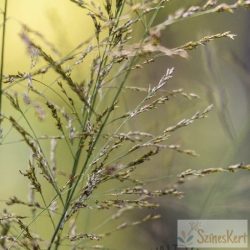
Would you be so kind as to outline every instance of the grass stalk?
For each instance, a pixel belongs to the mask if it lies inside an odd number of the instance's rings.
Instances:
[[[5,53],[6,35],[6,28],[7,16],[8,4],[8,0],[5,0],[4,3],[3,21],[2,34],[2,39],[1,54],[0,71],[0,116],[2,113],[2,100],[3,90],[2,92],[3,79],[4,67]]]

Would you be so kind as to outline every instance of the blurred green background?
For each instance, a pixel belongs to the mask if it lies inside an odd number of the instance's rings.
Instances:
[[[197,40],[205,35],[228,31],[237,34],[235,41],[223,39],[210,43],[206,46],[202,46],[191,52],[188,59],[160,57],[155,63],[148,65],[132,74],[128,82],[133,86],[148,87],[149,84],[156,84],[168,67],[175,67],[175,76],[166,87],[170,89],[184,88],[188,92],[193,92],[199,95],[202,99],[189,101],[182,97],[178,97],[157,109],[139,117],[136,121],[129,123],[127,129],[160,132],[168,125],[172,125],[183,118],[188,118],[198,110],[202,110],[212,102],[216,107],[207,119],[198,121],[189,127],[180,130],[170,139],[171,143],[180,144],[185,148],[195,149],[201,155],[196,158],[190,157],[169,151],[163,152],[152,162],[136,174],[138,178],[152,180],[149,185],[156,188],[169,185],[177,174],[188,168],[198,169],[225,166],[241,162],[250,163],[249,145],[250,144],[249,117],[250,84],[249,77],[250,61],[250,48],[249,44],[250,36],[250,13],[246,10],[237,10],[234,14],[224,13],[214,14],[196,18],[170,26],[165,30],[161,39],[161,43],[170,48],[181,45],[191,40]],[[164,197],[159,200],[162,206],[158,211],[164,219],[117,233],[106,240],[108,246],[118,249],[155,249],[161,245],[174,244],[176,239],[176,220],[192,218],[215,219],[249,219],[249,180],[250,174],[246,172],[239,172],[235,174],[219,174],[199,179],[195,179],[182,186],[185,196],[182,200]],[[21,30],[20,22],[27,24],[31,28],[40,32],[58,49],[61,55],[65,55],[78,44],[93,34],[94,29],[90,17],[82,10],[68,0],[9,0],[5,70],[4,75],[20,72],[30,72],[30,61],[25,46],[18,35]],[[26,199],[28,195],[28,185],[25,179],[19,174],[19,170],[24,170],[28,164],[29,149],[22,143],[11,143],[21,138],[12,129],[0,147],[1,186],[0,190],[1,208],[5,208],[5,200],[14,195]],[[155,23],[165,20],[169,14],[182,7],[201,3],[205,1],[176,0],[170,2],[165,9],[161,11]],[[34,114],[34,110],[29,110],[27,114],[35,125],[40,134],[53,134],[49,121],[40,122]],[[90,212],[78,223],[84,225],[88,223],[88,228],[95,228],[107,215]],[[129,109],[142,99],[144,95],[130,92],[123,95],[123,109]],[[79,81],[83,80],[88,74],[88,61],[74,71],[74,77]],[[58,160],[64,170],[71,161],[64,144],[60,144],[59,152],[65,156]],[[51,83],[57,78],[55,74],[51,73],[38,79]],[[15,87],[20,93],[24,92],[27,82]],[[12,111],[5,100],[3,109],[6,114]],[[135,212],[127,216],[131,220],[137,218],[138,214]],[[4,132],[8,132],[8,125],[4,124]],[[24,213],[21,206],[15,212]],[[48,229],[44,227],[44,234],[48,234]],[[45,147],[49,147],[49,142],[44,142]],[[1,1],[0,8],[3,9],[3,1]],[[47,93],[54,99],[52,92]],[[142,27],[137,27],[139,34]]]

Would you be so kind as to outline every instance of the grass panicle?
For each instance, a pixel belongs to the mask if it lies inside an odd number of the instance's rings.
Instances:
[[[92,20],[94,28],[93,35],[73,48],[65,55],[39,31],[34,30],[27,24],[20,23],[21,29],[20,36],[27,49],[27,56],[31,58],[30,72],[19,72],[14,74],[4,75],[4,59],[7,12],[7,0],[3,14],[0,84],[1,92],[0,96],[8,100],[12,115],[5,115],[0,98],[0,121],[10,125],[8,130],[2,132],[1,147],[6,144],[23,143],[29,150],[27,170],[19,172],[29,181],[30,194],[26,201],[14,195],[5,202],[10,211],[13,206],[21,206],[31,213],[26,216],[15,215],[6,210],[0,217],[1,232],[0,244],[3,249],[65,249],[104,249],[103,241],[117,232],[160,218],[154,209],[159,207],[158,197],[170,196],[179,200],[184,194],[181,185],[190,179],[218,173],[233,173],[237,171],[250,171],[250,166],[242,163],[227,167],[202,169],[198,170],[188,169],[173,177],[165,187],[157,188],[151,187],[146,180],[137,176],[136,171],[148,165],[163,151],[170,151],[187,156],[199,157],[198,153],[170,140],[175,138],[173,134],[208,116],[213,108],[212,104],[200,111],[194,111],[192,116],[173,122],[170,117],[162,132],[146,131],[142,128],[128,130],[127,125],[160,107],[166,105],[174,99],[183,98],[187,102],[198,102],[201,97],[194,93],[188,92],[181,88],[170,88],[172,80],[178,72],[172,67],[167,68],[159,81],[143,87],[130,84],[129,76],[133,73],[140,74],[140,70],[154,64],[160,56],[187,58],[191,51],[219,39],[234,39],[235,35],[229,31],[208,35],[172,48],[167,48],[160,40],[165,29],[175,23],[205,15],[217,13],[221,15],[225,12],[232,13],[239,8],[246,8],[250,6],[250,1],[238,0],[230,4],[209,0],[198,6],[192,6],[177,11],[162,22],[158,22],[158,15],[170,2],[166,0],[143,1],[105,0],[102,4],[94,1],[68,0]],[[77,222],[80,216],[88,215],[88,211],[110,212],[111,216],[100,222],[97,228],[80,227]],[[32,227],[44,213],[48,217],[52,232],[49,239],[39,236],[39,228]],[[33,110],[41,123],[47,121],[52,129],[50,134],[40,131],[28,115],[28,110]],[[124,111],[122,107],[123,95],[138,94],[142,99],[137,105],[132,104]],[[135,221],[126,220],[121,223],[124,214],[139,209],[147,211],[145,216]],[[64,169],[61,160],[64,156],[59,149],[64,146],[71,158]],[[73,74],[84,66],[90,71],[79,79]],[[21,138],[15,141],[7,141],[14,128]],[[101,196],[103,184],[116,186]],[[56,76],[52,83],[47,79],[52,70]],[[22,93],[12,90],[18,85],[25,89]],[[113,227],[107,231],[105,226],[110,223]],[[45,192],[50,188],[50,196]],[[136,35],[139,26],[140,34]]]

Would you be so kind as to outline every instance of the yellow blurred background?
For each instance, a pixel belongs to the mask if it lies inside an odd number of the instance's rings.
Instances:
[[[183,118],[187,118],[210,103],[215,104],[215,109],[207,119],[199,121],[188,128],[182,130],[171,138],[171,143],[181,144],[185,148],[195,149],[201,156],[197,158],[192,158],[172,152],[163,153],[143,170],[138,172],[138,178],[159,178],[151,185],[157,187],[162,185],[167,186],[172,177],[184,170],[190,168],[198,169],[225,166],[241,162],[250,162],[249,145],[250,147],[249,112],[250,84],[249,77],[250,61],[249,52],[250,30],[249,26],[250,14],[244,10],[240,10],[233,14],[217,14],[201,17],[171,26],[163,33],[162,42],[166,47],[176,47],[190,40],[196,40],[207,34],[212,34],[229,30],[238,35],[234,41],[222,40],[213,42],[205,47],[201,47],[190,53],[189,59],[171,58],[161,58],[154,64],[148,66],[130,76],[130,84],[145,87],[158,81],[167,68],[174,66],[176,70],[174,79],[168,84],[169,89],[183,88],[188,92],[193,92],[199,95],[201,99],[190,102],[182,98],[178,98],[152,112],[145,115],[128,125],[131,129],[159,132],[168,125],[172,125]],[[106,240],[109,246],[124,249],[138,250],[143,249],[153,249],[162,244],[171,244],[175,239],[176,218],[214,218],[231,219],[250,218],[248,209],[249,205],[249,173],[237,173],[233,175],[221,174],[207,178],[192,181],[183,187],[186,194],[184,199],[164,198],[159,202],[163,205],[158,211],[164,216],[161,221],[147,224],[115,235],[115,241],[110,238]],[[21,72],[31,73],[31,61],[27,53],[25,45],[18,35],[22,29],[20,23],[27,24],[31,29],[39,32],[58,49],[60,55],[54,55],[55,59],[68,53],[84,40],[93,35],[94,29],[90,18],[83,10],[67,0],[9,0],[5,58],[5,75]],[[24,170],[28,165],[28,157],[30,153],[26,146],[22,143],[14,142],[21,138],[12,129],[0,147],[0,166],[1,170],[0,183],[0,190],[1,208],[5,208],[5,201],[11,196],[15,195],[23,199],[27,199],[29,187],[25,178],[19,174],[19,170]],[[168,14],[180,7],[188,5],[201,3],[203,1],[184,1],[176,0],[169,4],[167,8],[161,11],[156,23],[165,19]],[[52,133],[50,122],[46,120],[41,123],[34,115],[34,110],[29,110],[27,114],[31,119],[39,134]],[[132,107],[142,98],[141,94],[129,93],[123,100],[124,109]],[[105,219],[106,215],[88,213],[85,217],[89,224],[89,228],[98,226],[99,222]],[[82,81],[89,73],[89,58],[86,63],[76,69],[74,75],[78,81]],[[71,161],[65,145],[60,145],[59,151],[63,155],[63,159],[58,159],[64,170]],[[49,73],[46,77],[42,76],[38,79],[52,84],[56,77],[55,73]],[[26,82],[12,88],[21,92],[25,91]],[[9,115],[12,110],[8,108],[8,102],[4,100],[4,113]],[[43,233],[49,235],[45,217],[40,217],[45,220]],[[9,125],[4,124],[4,133],[9,131]],[[24,213],[21,206],[15,212]],[[49,142],[44,142],[44,147],[49,147]],[[130,219],[137,217],[135,212]],[[3,9],[3,1],[1,1],[0,8]],[[54,99],[52,92],[47,93]],[[79,224],[87,223],[80,220]]]

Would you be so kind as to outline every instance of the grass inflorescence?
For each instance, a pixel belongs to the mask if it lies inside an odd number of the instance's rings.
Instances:
[[[7,0],[3,14],[3,28],[0,81],[1,95],[8,100],[12,107],[19,116],[9,115],[1,110],[1,122],[10,123],[10,130],[3,131],[1,141],[2,145],[13,128],[20,134],[20,141],[24,142],[31,152],[27,157],[29,163],[27,169],[19,172],[30,182],[30,194],[28,202],[13,195],[6,203],[8,206],[21,205],[31,211],[31,217],[17,215],[5,210],[0,219],[1,228],[0,242],[2,249],[60,249],[65,246],[72,249],[87,249],[86,244],[92,249],[103,249],[102,240],[115,232],[153,220],[161,218],[153,210],[149,210],[149,214],[135,221],[118,222],[125,212],[137,209],[152,209],[160,205],[153,199],[164,196],[172,196],[180,199],[184,194],[180,186],[191,177],[199,177],[221,172],[234,172],[238,170],[250,170],[249,165],[239,164],[227,167],[196,170],[189,169],[174,177],[171,185],[157,189],[149,189],[144,181],[136,178],[136,171],[162,152],[170,150],[189,156],[199,156],[194,150],[184,148],[179,144],[168,143],[169,138],[180,129],[191,125],[197,121],[206,117],[213,108],[212,104],[175,123],[168,125],[158,135],[152,131],[146,132],[142,129],[127,131],[125,125],[143,114],[159,108],[174,98],[183,97],[191,101],[201,98],[194,93],[189,93],[182,89],[167,89],[175,75],[174,68],[169,67],[161,78],[151,86],[145,87],[129,85],[129,74],[153,63],[161,56],[187,58],[190,51],[218,39],[234,39],[235,35],[228,31],[205,36],[170,49],[161,44],[161,33],[169,26],[175,23],[207,14],[228,12],[233,13],[235,9],[250,7],[250,1],[239,0],[228,4],[210,0],[198,6],[191,6],[168,16],[166,20],[156,24],[158,13],[168,4],[168,0],[140,1],[118,0],[106,0],[102,3],[91,1],[69,0],[92,19],[95,30],[93,36],[81,43],[64,56],[40,32],[32,30],[27,24],[21,24],[20,37],[26,46],[28,54],[31,58],[31,71],[16,74],[4,75],[4,48],[7,8]],[[101,233],[85,231],[77,224],[77,219],[88,210],[110,210],[114,214],[106,221],[116,225],[111,230]],[[26,114],[26,109],[33,109],[41,122],[49,117],[50,126],[54,126],[55,135],[40,135]],[[41,215],[46,213],[53,228],[49,239],[39,236],[39,230],[32,231],[32,226]],[[132,109],[124,112],[121,108],[121,94],[133,91],[145,97]],[[85,59],[90,55],[92,59],[88,76],[80,82],[73,77],[74,70],[85,63]],[[71,165],[61,170],[57,159],[65,157],[57,152],[57,146],[63,142],[71,158]],[[91,197],[106,183],[115,183],[115,188],[93,203]],[[45,81],[49,71],[54,71],[57,77],[54,85],[50,85]],[[58,102],[39,89],[39,85],[44,86],[59,98]],[[13,88],[23,82],[29,82],[23,95]],[[136,37],[134,30],[139,27],[143,27],[143,32]],[[50,140],[50,151],[41,142]],[[51,187],[52,199],[46,192],[47,186]],[[44,66],[37,65],[37,60],[43,61]],[[43,75],[43,81],[39,80],[39,75]],[[44,42],[46,49],[39,44]],[[25,125],[19,121],[25,120]],[[40,101],[36,101],[37,96]]]

